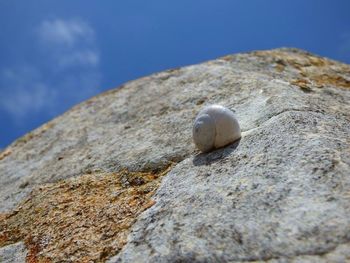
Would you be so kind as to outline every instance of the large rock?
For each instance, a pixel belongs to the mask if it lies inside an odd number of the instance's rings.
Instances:
[[[26,254],[27,261],[104,261],[109,258],[109,262],[226,262],[257,261],[282,262],[346,262],[350,257],[350,66],[294,49],[277,49],[227,56],[201,64],[158,73],[126,84],[122,87],[102,94],[78,105],[66,113],[14,142],[0,154],[0,246],[0,256],[11,262],[9,256],[20,262]],[[191,141],[191,126],[196,113],[204,106],[213,103],[221,104],[235,111],[243,131],[241,140],[224,148],[201,155]],[[23,246],[23,241],[27,249],[24,254],[22,247],[16,254],[12,246]]]

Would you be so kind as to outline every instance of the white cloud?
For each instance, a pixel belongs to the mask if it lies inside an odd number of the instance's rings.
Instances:
[[[91,27],[82,21],[77,19],[69,20],[56,19],[54,20],[46,20],[42,22],[38,29],[39,36],[41,37],[41,40],[50,44],[62,45],[71,46],[75,45],[78,41],[90,42],[94,41],[94,32]]]
[[[65,68],[76,65],[95,66],[99,65],[99,56],[97,52],[92,50],[87,49],[87,50],[78,51],[77,49],[76,51],[69,53],[71,54],[66,54],[62,55],[57,58],[59,63],[60,67]]]
[[[101,80],[101,74],[99,68],[100,57],[96,43],[94,30],[88,24],[81,20],[77,19],[64,20],[62,19],[55,19],[53,20],[44,20],[34,31],[34,35],[38,40],[36,47],[33,51],[39,59],[30,63],[27,61],[23,61],[17,65],[10,66],[4,69],[0,69],[0,83],[1,87],[0,108],[8,113],[13,119],[15,123],[19,124],[25,121],[27,117],[33,114],[44,114],[52,117],[75,104],[92,96],[98,93]]]
[[[23,66],[20,68],[3,70],[0,75],[1,80],[3,96],[0,97],[0,106],[14,117],[14,120],[20,122],[29,112],[36,113],[45,108],[50,108],[53,98],[53,93],[45,84],[41,78],[40,72],[33,68],[27,66]]]
[[[43,48],[49,53],[52,60],[56,64],[62,69],[78,66],[98,66],[100,60],[99,57],[99,53],[96,47],[95,40],[95,31],[86,23],[79,19],[61,20],[63,19],[56,19],[54,20],[46,20],[42,22],[36,30]]]

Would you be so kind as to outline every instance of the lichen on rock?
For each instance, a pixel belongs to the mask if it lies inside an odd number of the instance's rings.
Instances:
[[[33,191],[28,198],[21,202],[15,210],[7,214],[1,214],[0,221],[0,246],[6,245],[23,240],[28,250],[27,261],[32,262],[88,262],[92,261],[99,262],[119,251],[125,243],[130,228],[140,213],[154,204],[151,197],[159,185],[161,177],[166,173],[167,169],[158,173],[146,172],[133,172],[123,171],[116,173],[108,173],[88,174],[55,183],[42,185]]]
[[[196,65],[169,70],[126,83],[122,87],[103,93],[80,104],[11,144],[0,153],[0,259],[13,259],[23,263],[24,254],[29,262],[47,261],[60,262],[65,261],[152,262],[242,262],[247,261],[274,262],[346,262],[350,260],[350,136],[350,66],[297,49],[283,48],[231,55]],[[211,104],[221,104],[233,110],[239,121],[242,133],[241,140],[209,153],[199,153],[192,142],[192,123],[200,109]]]

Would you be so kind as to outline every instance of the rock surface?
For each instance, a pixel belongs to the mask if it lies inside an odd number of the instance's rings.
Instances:
[[[9,262],[22,262],[25,256],[28,262],[90,260],[116,262],[233,262],[256,261],[279,262],[347,262],[350,258],[350,66],[295,49],[275,49],[228,56],[197,65],[162,72],[130,82],[119,88],[102,94],[76,106],[66,113],[19,139],[0,153],[0,255]],[[224,148],[202,155],[195,149],[191,139],[192,121],[202,106],[216,103],[234,110],[243,131],[241,140]]]

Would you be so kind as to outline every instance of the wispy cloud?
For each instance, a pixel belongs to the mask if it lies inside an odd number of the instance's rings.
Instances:
[[[0,74],[1,83],[3,87],[2,90],[3,96],[0,97],[0,104],[4,110],[5,110],[13,116],[15,121],[20,121],[30,112],[37,113],[44,108],[50,108],[50,106],[54,97],[53,91],[48,88],[42,78],[39,71],[32,67],[27,66],[23,66],[12,69],[3,70]]]
[[[33,114],[43,114],[52,116],[66,109],[76,103],[98,93],[101,80],[101,76],[99,68],[100,58],[93,28],[81,19],[55,19],[51,20],[44,20],[33,30],[34,34],[32,36],[36,45],[33,51],[39,59],[35,61],[25,61],[7,68],[0,69],[0,83],[1,87],[0,108],[11,116],[15,123],[21,123],[29,116]]]
[[[76,50],[73,52],[67,53],[62,56],[58,57],[57,58],[59,65],[63,68],[69,67],[75,65],[96,66],[98,66],[100,58],[96,50],[92,50],[86,49],[88,50],[84,50],[80,51]]]
[[[70,47],[76,45],[79,41],[88,42],[94,42],[94,30],[82,20],[74,19],[68,20],[56,19],[54,20],[46,20],[42,22],[38,28],[38,32],[41,40],[50,44],[65,45]]]
[[[94,30],[86,23],[79,19],[64,20],[60,19],[56,19],[54,20],[45,20],[37,27],[37,32],[40,41],[44,49],[49,51],[51,58],[59,67],[64,68],[75,66],[98,66],[99,62],[99,53],[96,47],[95,34]]]

